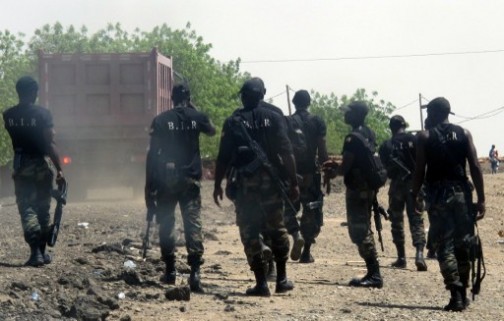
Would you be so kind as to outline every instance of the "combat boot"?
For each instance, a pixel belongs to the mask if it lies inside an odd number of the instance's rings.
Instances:
[[[304,247],[299,262],[302,263],[313,263],[314,261],[314,259],[310,251],[312,243],[311,242],[307,242]]]
[[[426,255],[428,259],[436,259],[437,257],[436,253],[434,249],[428,248],[427,255]]]
[[[271,258],[268,262],[268,266],[267,279],[269,281],[275,281],[277,276],[276,266],[275,263],[274,259]]]
[[[271,294],[268,285],[266,277],[265,268],[259,268],[261,269],[254,270],[254,273],[256,281],[256,285],[254,287],[246,289],[246,295],[251,296],[256,296],[269,297]]]
[[[47,241],[47,237],[43,237],[40,243],[39,249],[40,247],[40,251],[43,257],[44,264],[50,264],[52,261],[52,257],[47,253],[46,252]]]
[[[44,258],[40,250],[40,248],[38,242],[33,242],[35,243],[30,244],[30,249],[31,253],[29,258],[27,262],[24,264],[27,266],[38,267],[44,265]]]
[[[362,287],[383,288],[383,280],[380,273],[379,264],[376,259],[366,261],[367,270],[368,270],[367,274],[361,279],[356,278],[351,280],[348,286]]]
[[[305,241],[303,237],[299,231],[296,232],[292,234],[293,240],[293,246],[291,250],[290,255],[291,260],[296,261],[300,259],[301,253],[302,250],[305,244]]]
[[[191,270],[190,275],[188,281],[190,288],[192,292],[203,293],[204,293],[204,291],[201,284],[200,275],[200,264],[196,264],[191,266]]]
[[[417,266],[417,271],[427,271],[427,266],[423,256],[423,245],[419,245],[416,249],[415,262],[416,268]]]
[[[278,293],[284,293],[289,291],[293,289],[294,285],[292,281],[288,280],[286,272],[286,261],[280,261],[282,262],[277,262],[277,274],[276,287],[275,292]]]
[[[164,275],[161,276],[161,282],[168,284],[173,285],[176,283],[176,273],[175,260],[175,256],[173,255],[171,256],[165,257],[164,260],[166,266]]]
[[[397,260],[391,264],[392,267],[397,268],[406,268],[407,264],[407,262],[405,256],[405,248],[404,244],[396,244],[397,254]]]
[[[466,308],[462,295],[462,287],[454,285],[453,284],[450,288],[451,297],[449,303],[443,309],[446,311],[461,311],[465,309]]]

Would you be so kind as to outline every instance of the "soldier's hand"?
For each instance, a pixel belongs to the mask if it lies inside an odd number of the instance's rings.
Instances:
[[[62,171],[58,171],[56,177],[55,181],[58,186],[65,184],[66,184],[66,180],[64,176]]]
[[[299,187],[298,185],[292,186],[294,185],[291,185],[289,191],[289,199],[293,202],[297,201],[298,200],[300,196],[300,192]]]
[[[213,197],[215,204],[220,207],[220,205],[219,198],[222,202],[223,198],[223,190],[221,186],[214,186]]]
[[[483,219],[485,215],[486,210],[485,203],[483,202],[479,202],[477,203],[476,204],[476,208],[477,212],[476,217],[476,221]]]

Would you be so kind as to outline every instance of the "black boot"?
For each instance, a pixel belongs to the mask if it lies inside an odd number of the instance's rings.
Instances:
[[[405,248],[404,244],[396,244],[397,254],[398,257],[396,261],[391,264],[392,267],[399,268],[406,268],[407,264],[405,256]]]
[[[293,246],[291,250],[290,255],[291,260],[296,261],[300,259],[301,253],[302,250],[305,245],[305,241],[303,237],[299,231],[296,232],[292,234],[293,242]]]
[[[268,265],[267,280],[270,281],[275,281],[277,276],[277,274],[275,262],[272,258],[268,261]]]
[[[451,297],[449,303],[444,308],[445,311],[461,311],[465,309],[466,308],[462,295],[463,288],[462,287],[453,285],[450,289]]]
[[[52,262],[52,258],[47,252],[46,254],[47,237],[48,236],[41,238],[40,246],[39,246],[41,254],[42,254],[43,258],[44,264],[49,264]]]
[[[39,247],[39,243],[38,241],[31,244],[30,243],[30,248],[31,252],[30,256],[28,260],[25,264],[27,266],[38,267],[44,265],[44,259]]]
[[[383,281],[380,273],[379,264],[376,258],[371,260],[366,260],[366,264],[368,272],[362,279],[352,279],[348,285],[358,287],[362,287],[383,288]]]
[[[191,270],[190,275],[188,282],[190,286],[191,291],[194,292],[200,293],[204,293],[204,291],[201,284],[200,275],[200,266],[199,264],[195,264],[191,266]]]
[[[418,245],[416,249],[415,264],[417,268],[417,271],[427,271],[427,266],[423,256],[423,250],[424,246],[422,245]]]
[[[437,257],[435,250],[431,248],[428,248],[427,255],[426,255],[428,259],[436,259]]]
[[[277,262],[277,273],[276,288],[275,292],[278,293],[284,293],[289,291],[293,289],[294,285],[292,281],[288,280],[286,272],[286,261],[280,261],[282,262]]]
[[[171,255],[163,258],[166,266],[164,275],[161,276],[161,282],[172,285],[174,285],[176,281],[176,274],[175,259],[175,255]]]
[[[312,243],[310,242],[306,242],[305,247],[304,245],[303,251],[300,258],[299,262],[302,263],[313,263],[314,261],[314,259],[310,251]]]
[[[266,277],[265,268],[259,268],[261,269],[254,270],[254,273],[256,281],[256,285],[254,287],[246,289],[246,295],[253,296],[258,296],[269,297],[271,294],[269,290],[267,281]]]

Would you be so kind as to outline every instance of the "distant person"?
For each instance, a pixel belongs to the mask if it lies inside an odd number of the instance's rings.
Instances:
[[[300,199],[293,204],[298,212],[302,205],[302,213],[299,224],[296,217],[297,213],[289,207],[285,207],[285,218],[287,230],[293,236],[293,246],[290,255],[292,260],[302,263],[313,263],[314,259],[311,253],[311,247],[319,233],[323,224],[323,194],[321,188],[321,180],[320,165],[328,160],[326,145],[326,124],[319,116],[309,114],[308,109],[312,100],[307,90],[298,90],[292,100],[296,109],[294,115],[288,117],[288,123],[291,128],[289,132],[301,138],[291,140],[296,161],[297,174],[302,177],[300,184]]]
[[[331,179],[337,175],[343,175],[346,188],[345,199],[349,234],[352,242],[357,245],[359,254],[365,261],[367,273],[363,278],[355,278],[350,281],[349,286],[362,287],[383,288],[383,283],[373,233],[371,227],[371,211],[373,202],[376,196],[376,190],[370,188],[365,175],[365,168],[361,165],[370,152],[362,140],[365,139],[370,146],[376,147],[376,137],[374,132],[364,124],[369,108],[366,102],[356,101],[343,108],[344,114],[344,121],[352,127],[351,133],[344,138],[343,157],[341,164],[329,161],[324,164],[324,169]]]
[[[240,95],[243,107],[233,113],[224,123],[216,165],[215,182],[213,195],[215,204],[219,205],[224,193],[221,186],[225,175],[228,182],[226,193],[235,205],[240,236],[249,265],[255,276],[255,286],[246,290],[246,295],[267,297],[271,295],[267,284],[268,258],[265,254],[262,238],[271,240],[271,247],[277,266],[276,286],[275,293],[282,293],[292,290],[295,286],[287,277],[286,267],[289,251],[289,240],[283,217],[284,202],[277,184],[270,172],[277,173],[284,168],[290,185],[288,193],[292,200],[299,198],[299,189],[296,177],[295,161],[287,134],[284,118],[278,113],[271,109],[263,106],[261,102],[265,91],[263,82],[255,78],[245,81],[240,91]]]
[[[462,311],[468,306],[469,302],[466,291],[469,283],[470,265],[470,256],[468,244],[464,241],[466,237],[473,235],[474,221],[483,218],[485,213],[485,200],[483,179],[472,137],[469,131],[457,125],[449,123],[448,116],[451,111],[450,103],[444,97],[438,97],[427,104],[427,113],[429,121],[429,130],[420,132],[417,136],[417,149],[416,166],[413,184],[412,196],[416,199],[425,180],[427,198],[429,202],[428,209],[430,220],[431,235],[434,239],[441,273],[446,287],[451,293],[450,301],[443,309],[449,311]],[[468,162],[472,180],[477,196],[477,202],[474,207],[478,214],[473,214],[472,189],[467,177],[466,168]]]
[[[498,153],[497,149],[495,149],[495,145],[492,145],[490,150],[489,153],[489,159],[491,167],[491,172],[492,174],[496,174],[498,171],[499,164]]]
[[[423,252],[426,242],[422,213],[415,212],[415,200],[411,198],[410,192],[412,184],[413,174],[415,167],[416,150],[415,135],[406,132],[406,122],[404,118],[398,114],[390,118],[389,127],[392,133],[392,138],[386,141],[380,146],[379,153],[381,159],[387,170],[387,174],[391,181],[388,194],[389,196],[389,211],[392,230],[392,238],[397,250],[397,260],[390,266],[398,268],[406,268],[407,264],[405,250],[404,219],[404,208],[408,217],[410,230],[414,247],[416,248],[415,263],[418,271],[427,271],[427,266],[423,256]]]
[[[175,255],[175,206],[179,204],[183,221],[187,253],[187,262],[191,268],[189,283],[192,292],[203,292],[200,279],[200,267],[204,262],[203,257],[204,251],[201,219],[200,215],[201,207],[200,181],[202,176],[202,167],[199,142],[200,132],[212,137],[216,132],[215,128],[207,116],[194,108],[191,103],[189,89],[184,85],[175,85],[172,92],[173,109],[164,112],[153,119],[150,131],[150,144],[147,159],[145,197],[147,208],[154,213],[159,224],[159,234],[162,259],[167,267],[161,280],[168,284],[175,284],[176,280]]]
[[[25,241],[29,244],[31,253],[26,265],[36,267],[51,263],[52,257],[45,251],[50,231],[50,216],[51,194],[54,175],[56,171],[56,183],[60,184],[65,181],[54,139],[53,119],[48,109],[35,105],[38,93],[38,83],[31,77],[27,76],[19,79],[16,84],[16,89],[19,99],[19,104],[8,109],[3,113],[4,125],[11,138],[14,153],[13,168],[13,177],[15,188],[16,201],[21,218]]]

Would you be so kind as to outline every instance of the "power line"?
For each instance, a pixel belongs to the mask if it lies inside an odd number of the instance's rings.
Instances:
[[[266,100],[270,100],[282,95],[286,93],[287,92],[283,91],[279,93],[266,99]]]
[[[504,106],[497,108],[472,117],[468,117],[465,119],[457,123],[458,124],[459,124],[474,120],[486,119],[497,115],[503,112],[504,112]]]
[[[398,111],[399,110],[403,109],[413,104],[414,103],[415,103],[419,100],[417,99],[414,100],[402,106],[395,109],[394,112]]]
[[[391,55],[362,56],[335,57],[317,58],[307,58],[277,59],[253,60],[245,61],[241,61],[242,64],[267,63],[280,63],[303,62],[310,62],[329,61],[352,60],[384,59],[405,58],[425,57],[438,56],[460,55],[479,54],[500,53],[504,52],[504,49],[498,49],[496,50],[466,51],[456,52],[449,52],[427,53],[413,54]]]

